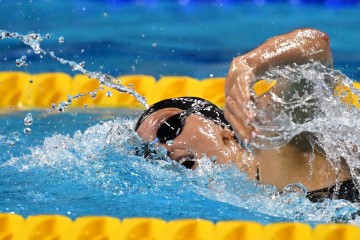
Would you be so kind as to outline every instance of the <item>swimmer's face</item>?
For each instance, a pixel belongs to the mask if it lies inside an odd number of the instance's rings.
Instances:
[[[185,118],[183,129],[180,134],[170,143],[158,143],[165,147],[168,152],[169,158],[185,165],[189,168],[195,169],[198,164],[197,160],[205,156],[211,159],[216,157],[216,162],[221,164],[233,161],[235,159],[238,152],[238,144],[234,138],[234,134],[231,130],[224,128],[205,118],[194,114],[191,114]],[[141,124],[137,130],[138,135],[146,141],[149,142],[154,141],[157,137],[157,132],[160,126],[170,117],[183,112],[184,111],[176,108],[164,108],[153,113]],[[195,161],[194,164],[184,162],[190,160]]]

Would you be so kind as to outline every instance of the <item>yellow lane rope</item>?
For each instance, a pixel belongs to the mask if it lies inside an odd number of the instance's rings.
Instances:
[[[195,219],[181,219],[167,222],[161,219],[145,218],[132,218],[121,220],[116,218],[101,216],[91,216],[78,218],[74,221],[65,216],[57,215],[47,215],[31,216],[25,219],[21,215],[0,213],[0,239],[57,239],[61,240],[74,239],[184,239],[216,239],[269,240],[341,240],[360,239],[360,228],[349,224],[319,224],[313,229],[308,224],[298,223],[276,223],[265,225],[253,222],[235,221],[223,221],[215,224],[207,220]],[[99,82],[84,75],[77,75],[73,77],[64,73],[44,73],[31,75],[21,72],[0,72],[0,108],[50,108],[52,103],[58,103],[67,99],[69,94],[75,95],[96,90],[99,86]],[[167,98],[185,96],[195,96],[207,99],[220,107],[224,107],[224,78],[196,79],[184,76],[165,76],[157,80],[151,76],[141,75],[121,76],[121,84],[133,87],[152,104],[160,100]],[[99,91],[96,97],[88,95],[73,101],[72,107],[82,107],[86,105],[90,107],[120,107],[137,108],[141,107],[131,95],[121,94],[105,87],[104,91]],[[334,90],[334,95],[346,104],[360,107],[358,95],[354,94],[349,86],[339,83]],[[254,86],[254,94],[261,95],[268,91],[277,83],[273,80],[260,80]],[[354,81],[353,85],[356,89],[360,89],[360,84]]]
[[[0,108],[49,108],[53,103],[57,104],[68,99],[68,95],[74,96],[78,94],[82,94],[94,91],[100,87],[99,82],[84,75],[77,75],[73,77],[64,73],[54,73],[28,74],[21,72],[0,72]],[[220,107],[224,107],[224,90],[225,78],[217,78],[197,79],[185,76],[164,76],[157,80],[154,77],[145,75],[130,75],[121,77],[120,83],[126,86],[135,88],[137,92],[145,97],[149,105],[166,98],[189,96],[202,97],[212,102]],[[138,108],[142,106],[130,95],[126,94],[122,94],[112,89],[105,87],[103,91],[98,91],[96,96],[89,95],[73,100],[71,107],[115,107]],[[353,93],[349,87],[340,83],[335,87],[334,92],[335,96],[339,96],[342,102],[360,107],[359,101],[359,97]],[[254,92],[257,96],[265,93],[269,90],[276,84],[275,80],[266,80],[258,80],[253,87]],[[354,82],[354,87],[360,90],[360,83]]]
[[[255,222],[243,221],[222,221],[215,223],[202,219],[180,219],[167,222],[161,219],[153,218],[126,218],[122,220],[114,217],[104,216],[85,216],[72,220],[66,216],[60,215],[36,215],[30,216],[25,219],[21,215],[14,214],[0,213],[0,239],[13,240],[37,240],[46,239],[69,240],[108,239],[106,240],[137,240],[142,239],[165,240],[190,240],[194,239],[211,240],[320,240],[356,240],[360,239],[360,228],[356,226],[348,224],[318,224],[315,228],[311,228],[308,224],[291,222],[275,223],[264,225]]]

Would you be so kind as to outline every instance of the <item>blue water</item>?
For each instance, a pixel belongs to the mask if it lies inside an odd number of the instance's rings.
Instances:
[[[90,71],[100,71],[117,76],[125,74],[148,74],[158,77],[162,75],[186,75],[201,79],[210,76],[221,77],[226,74],[229,63],[233,57],[251,50],[272,36],[290,31],[296,28],[307,27],[317,28],[329,34],[336,67],[356,79],[360,79],[360,32],[360,8],[358,4],[340,6],[332,4],[309,3],[303,4],[299,1],[277,2],[263,5],[260,1],[253,2],[247,1],[237,4],[232,1],[208,1],[208,3],[182,5],[175,1],[146,1],[142,4],[128,3],[119,3],[112,1],[10,1],[2,0],[0,4],[0,29],[26,34],[33,31],[43,35],[50,34],[51,38],[44,41],[44,50],[51,50],[69,60],[84,61]],[[61,71],[76,74],[70,70],[47,58],[41,58],[37,55],[27,53],[28,48],[22,44],[12,40],[0,43],[0,70],[12,71],[17,70],[26,70],[31,73]],[[15,60],[26,54],[29,64],[28,69],[15,67]],[[64,43],[59,43],[59,37],[64,37]]]
[[[68,110],[60,114],[56,110],[28,111],[20,112],[8,108],[0,117],[0,141],[2,152],[0,156],[0,212],[15,212],[25,216],[43,213],[63,214],[74,218],[85,215],[108,215],[121,218],[138,216],[159,217],[168,220],[180,218],[203,218],[215,221],[232,219],[253,220],[263,223],[283,221],[300,221],[315,224],[319,222],[348,221],[360,208],[346,201],[327,201],[315,204],[294,193],[277,194],[273,187],[257,185],[233,166],[219,167],[204,159],[200,168],[192,172],[166,159],[164,149],[154,149],[158,154],[151,162],[134,155],[134,148],[142,144],[132,130],[138,112],[122,109],[90,109]],[[177,75],[186,75],[198,78],[224,76],[232,58],[253,48],[271,36],[302,27],[316,27],[330,34],[336,68],[341,70],[353,79],[360,79],[360,32],[360,9],[357,5],[341,6],[321,4],[278,3],[266,4],[248,2],[240,4],[215,2],[184,6],[177,3],[162,3],[155,1],[150,4],[119,3],[94,1],[0,1],[0,29],[22,33],[36,32],[52,36],[43,42],[43,48],[69,60],[85,61],[87,69],[111,74],[117,76],[124,74]],[[52,59],[27,52],[30,48],[12,39],[0,41],[0,71],[26,71],[30,73],[59,71],[76,74]],[[31,133],[24,134],[24,118],[28,112],[33,114],[34,122],[30,127]],[[28,67],[16,68],[15,60],[26,54]],[[360,219],[355,216],[351,223],[360,224]],[[64,43],[59,43],[59,37],[64,37]]]
[[[135,135],[131,134],[124,137],[125,132],[131,131],[133,124],[132,120],[135,113],[123,110],[92,110],[74,113],[68,112],[56,115],[40,111],[32,111],[34,123],[31,127],[31,133],[25,135],[23,122],[25,111],[1,116],[0,120],[1,132],[1,144],[3,152],[0,163],[0,212],[15,212],[25,216],[44,213],[61,214],[67,215],[73,218],[84,215],[100,215],[104,214],[121,218],[138,216],[159,217],[167,220],[190,217],[194,218],[201,217],[214,220],[242,218],[252,220],[259,220],[263,222],[284,220],[284,218],[270,217],[264,214],[256,213],[208,198],[195,190],[207,184],[208,176],[203,179],[197,177],[188,171],[179,166],[173,166],[172,162],[164,160],[165,166],[149,163],[142,159],[131,154],[131,149],[126,150],[122,142]],[[121,134],[113,137],[120,138],[117,143],[107,144],[105,139],[109,139],[109,133],[114,132],[119,126]],[[113,120],[114,116],[121,116]]]
[[[202,218],[214,221],[236,219],[257,221],[263,224],[282,221],[299,221],[314,224],[319,222],[348,221],[359,210],[357,206],[345,201],[327,201],[315,204],[308,201],[305,197],[292,193],[278,195],[274,188],[262,186],[250,180],[234,166],[220,167],[203,158],[201,165],[196,171],[189,170],[165,158],[165,149],[155,149],[158,155],[150,162],[134,154],[134,148],[141,143],[133,131],[135,111],[107,109],[101,110],[92,109],[88,111],[65,112],[57,114],[46,111],[31,111],[34,121],[28,134],[24,134],[24,118],[28,112],[18,112],[0,115],[0,141],[2,152],[0,159],[0,212],[14,212],[25,216],[45,213],[66,215],[72,218],[87,215],[108,215],[120,218],[133,217],[157,217],[167,220],[182,218]],[[358,224],[359,219],[355,218],[352,222]]]

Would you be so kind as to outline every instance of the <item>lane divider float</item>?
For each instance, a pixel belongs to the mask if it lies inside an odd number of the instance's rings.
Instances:
[[[73,77],[65,73],[51,73],[29,74],[22,72],[0,72],[0,108],[50,108],[53,103],[57,104],[68,99],[68,95],[72,96],[94,91],[100,87],[99,82],[94,79],[90,79],[85,75],[76,75]],[[145,97],[149,105],[166,98],[189,96],[202,97],[212,102],[221,108],[224,107],[225,100],[224,93],[225,78],[215,78],[197,79],[185,76],[164,76],[157,80],[152,76],[142,75],[128,75],[118,78],[120,83],[126,86],[135,88],[137,92]],[[109,108],[113,107],[136,108],[141,108],[141,105],[130,95],[120,93],[104,86],[102,91],[98,91],[95,97],[90,94],[73,100],[71,106],[74,107],[90,107]],[[359,100],[359,96],[353,93],[350,87],[340,83],[334,89],[334,95],[339,97],[341,101],[347,104],[351,104],[356,107],[360,107]],[[276,81],[264,79],[256,82],[253,87],[255,95],[262,95],[276,85]],[[353,84],[355,88],[360,89],[360,83],[354,82]]]
[[[222,221],[215,223],[208,220],[200,219],[182,219],[167,221],[155,218],[126,218],[122,220],[114,217],[104,216],[87,216],[79,217],[72,221],[68,216],[58,215],[33,215],[26,218],[16,214],[0,213],[0,239],[7,240],[40,240],[45,239],[68,240],[87,240],[92,239],[123,240],[138,240],[142,239],[165,240],[193,240],[197,239],[208,240],[317,240],[356,240],[360,239],[360,228],[356,226],[348,224],[318,224],[315,228],[311,228],[308,224],[292,222],[274,223],[263,225],[255,222],[241,221]]]

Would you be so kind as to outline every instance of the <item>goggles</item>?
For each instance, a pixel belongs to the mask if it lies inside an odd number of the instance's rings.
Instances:
[[[157,142],[164,143],[175,139],[182,131],[184,127],[186,117],[188,117],[195,110],[191,109],[190,111],[185,111],[181,113],[176,114],[170,117],[159,126],[156,136],[155,140],[149,143],[142,144],[140,148],[135,150],[135,155],[142,156],[147,159],[153,159],[152,155],[156,154],[153,148]],[[191,159],[186,159],[178,163],[184,166],[188,169],[190,169],[195,165],[195,161]]]
[[[155,141],[159,141],[161,143],[165,143],[168,141],[174,140],[182,131],[184,127],[186,117],[187,117],[194,111],[184,111],[186,112],[179,113],[172,116],[167,119],[158,128]]]

